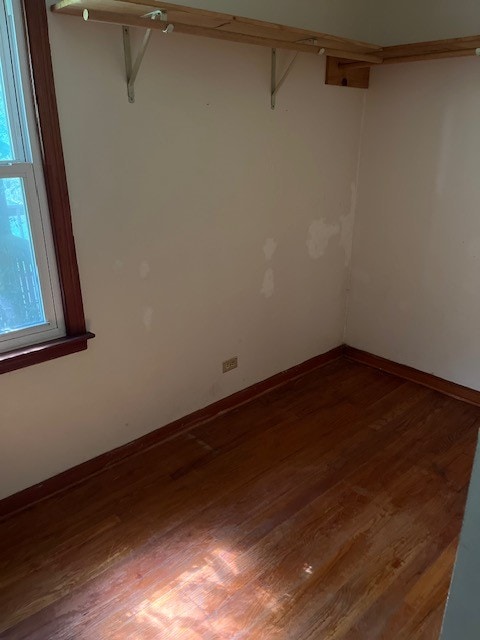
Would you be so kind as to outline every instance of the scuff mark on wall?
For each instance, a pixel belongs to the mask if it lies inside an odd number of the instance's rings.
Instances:
[[[353,243],[353,236],[355,217],[357,202],[357,187],[354,181],[351,184],[351,196],[350,209],[349,213],[340,217],[341,225],[341,229],[340,246],[344,249],[345,255],[345,267],[349,266],[351,262]]]
[[[272,297],[274,293],[275,286],[274,279],[274,272],[271,268],[266,271],[264,278],[262,287],[261,292],[267,299]]]
[[[139,271],[140,277],[143,279],[147,279],[150,273],[150,267],[148,263],[149,262],[144,261],[140,264]]]
[[[364,285],[369,285],[371,282],[371,278],[369,274],[365,271],[357,268],[353,268],[355,269],[352,269],[352,278],[356,281]]]
[[[123,261],[119,259],[118,259],[114,262],[113,267],[114,272],[119,273],[122,271],[123,267]]]
[[[324,219],[320,219],[312,222],[309,228],[307,242],[307,246],[310,257],[315,260],[321,258],[325,253],[331,239],[339,234],[341,230],[338,224],[331,225]]]
[[[270,238],[266,240],[263,250],[265,255],[265,260],[268,262],[272,260],[273,258],[278,245],[277,244],[273,238]]]
[[[476,237],[468,239],[467,250],[468,255],[471,260],[476,260],[480,258],[480,238]]]
[[[150,331],[152,326],[154,310],[150,307],[146,307],[143,312],[143,322],[144,326],[147,331]]]

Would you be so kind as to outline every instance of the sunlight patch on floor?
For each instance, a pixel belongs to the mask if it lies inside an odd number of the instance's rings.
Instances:
[[[245,589],[245,577],[256,571],[251,561],[243,555],[233,551],[218,547],[208,552],[201,563],[195,564],[181,574],[174,580],[164,585],[152,585],[152,593],[148,599],[143,598],[126,616],[111,618],[101,632],[102,636],[114,640],[219,640],[229,640],[243,631],[249,610],[254,610],[256,614],[272,614],[280,607],[277,598],[266,589],[256,584],[248,585],[243,600],[244,606],[239,606],[237,599],[240,589]]]

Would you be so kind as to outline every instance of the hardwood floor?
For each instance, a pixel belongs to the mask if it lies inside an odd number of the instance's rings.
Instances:
[[[4,640],[241,640],[437,640],[459,535],[480,418],[480,409],[362,365],[343,360],[331,364],[227,414],[141,454],[0,524],[0,638]]]

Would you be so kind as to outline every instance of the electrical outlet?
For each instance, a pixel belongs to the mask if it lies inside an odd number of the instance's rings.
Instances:
[[[237,368],[238,366],[238,357],[234,357],[224,362],[223,363],[223,372],[224,374],[229,372]]]

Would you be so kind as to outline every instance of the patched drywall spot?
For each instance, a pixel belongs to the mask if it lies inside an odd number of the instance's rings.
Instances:
[[[113,267],[113,269],[115,273],[119,273],[122,271],[123,267],[123,261],[118,259],[114,262]]]
[[[144,261],[140,264],[139,273],[141,278],[143,279],[147,279],[150,273],[150,267],[148,263],[149,262]]]
[[[345,267],[349,266],[351,262],[353,243],[353,236],[355,217],[357,202],[357,190],[356,185],[353,181],[351,184],[351,197],[349,213],[341,217],[341,226],[340,245],[343,249],[345,253]]]
[[[263,250],[265,255],[265,260],[268,262],[272,260],[273,258],[278,245],[277,244],[274,239],[270,238],[266,240]]]
[[[325,219],[320,219],[312,222],[309,228],[307,243],[306,242],[309,254],[312,259],[320,259],[325,253],[331,239],[340,233],[340,225],[336,224],[336,225],[329,224]]]
[[[271,268],[266,271],[264,278],[262,287],[261,292],[267,299],[272,297],[274,293],[275,286],[274,279],[274,272]]]
[[[439,198],[444,194],[446,185],[449,183],[450,175],[450,168],[452,161],[452,141],[454,133],[454,127],[456,120],[455,114],[450,106],[445,113],[441,127],[440,140],[440,148],[436,180],[436,193]]]
[[[152,326],[154,310],[150,307],[146,307],[143,312],[143,322],[144,326],[147,331],[150,331]]]
[[[215,383],[213,383],[210,388],[209,393],[209,394],[211,398],[216,398],[220,396],[221,390],[217,384]]]

